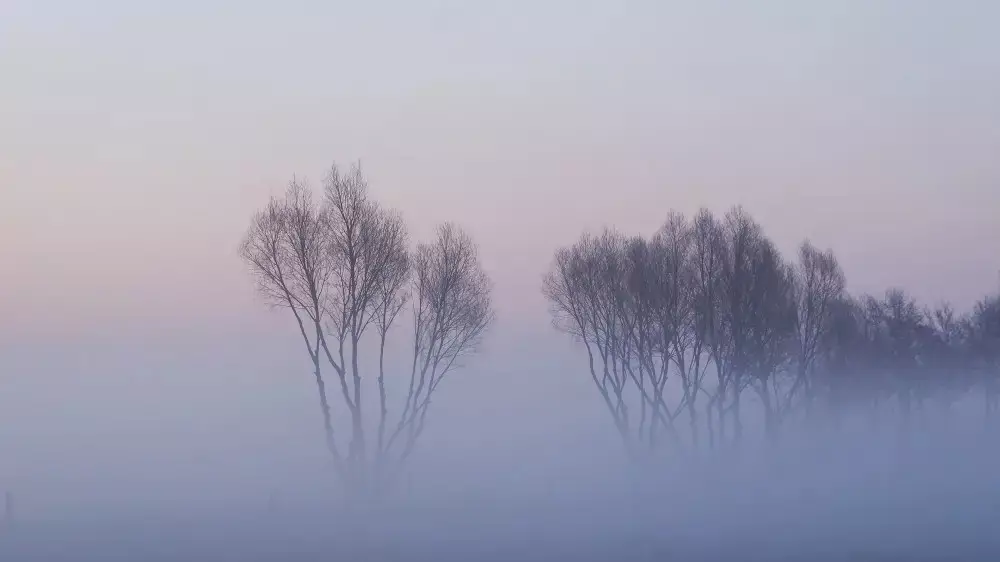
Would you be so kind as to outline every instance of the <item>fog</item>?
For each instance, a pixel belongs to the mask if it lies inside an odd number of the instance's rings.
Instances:
[[[133,491],[137,505],[125,510],[94,507],[74,517],[46,517],[26,511],[3,536],[4,560],[178,560],[182,559],[317,560],[349,556],[366,560],[555,559],[607,560],[810,559],[992,559],[1000,545],[996,532],[998,459],[986,437],[932,436],[903,448],[893,437],[868,435],[846,441],[817,444],[788,446],[765,457],[749,453],[676,460],[652,474],[637,474],[613,461],[614,447],[557,445],[558,455],[527,447],[502,460],[451,462],[424,459],[417,470],[422,485],[404,500],[347,514],[337,511],[335,497],[321,476],[270,481],[280,488],[279,500],[267,506],[264,498],[234,492],[224,478],[185,482],[200,492],[170,505],[147,491]],[[107,493],[126,494],[128,490],[108,488]]]
[[[688,2],[543,0],[492,2],[305,2],[4,0],[0,9],[0,500],[0,560],[691,560],[1000,559],[1000,296],[997,292],[1000,124],[1000,3],[968,0]],[[373,199],[403,217],[407,256],[450,220],[479,248],[475,269],[490,279],[490,329],[435,393],[427,424],[390,493],[361,500],[331,453],[314,375],[322,362],[339,452],[350,458],[353,411],[342,402],[335,369],[305,352],[296,322],[275,294],[263,295],[242,243],[257,214],[295,178],[324,198],[324,172],[361,161]],[[631,277],[644,256],[665,257],[657,233],[674,211],[690,219],[711,212],[719,233],[739,222],[725,216],[738,206],[767,230],[723,243],[726,261],[737,246],[757,249],[742,260],[771,276],[742,320],[768,317],[764,327],[731,321],[707,338],[696,321],[728,309],[725,295],[678,315],[688,337],[675,355],[647,346],[651,301]],[[642,441],[648,400],[621,374],[626,396],[613,405],[578,338],[543,290],[563,251],[569,265],[626,264],[609,283],[631,348],[609,362],[651,381],[665,364],[672,429],[649,458],[637,458],[623,431]],[[839,337],[823,337],[822,354],[802,352],[804,240],[812,241],[810,259],[834,264]],[[389,335],[386,379],[390,419],[405,410],[414,322],[408,307]],[[679,358],[696,356],[723,367],[744,403],[735,409],[716,369],[697,385],[700,444],[689,432]],[[362,343],[363,427],[378,427],[377,348],[370,331]],[[759,348],[739,355],[719,342],[763,332]],[[762,404],[754,390],[795,397],[796,408]],[[607,272],[581,268],[562,287],[576,289]],[[723,417],[743,424],[742,437],[706,425]],[[736,278],[722,267],[709,278]]]
[[[198,361],[166,361],[137,380],[107,372],[115,364],[105,358],[63,388],[64,399],[41,400],[51,389],[37,379],[7,387],[7,392],[32,400],[66,425],[48,430],[64,445],[56,452],[41,431],[5,431],[5,482],[14,490],[15,516],[0,538],[2,560],[323,560],[347,558],[362,560],[633,560],[826,559],[987,560],[1000,553],[998,456],[994,433],[986,433],[971,404],[967,414],[928,419],[927,428],[903,438],[890,417],[874,428],[860,415],[836,429],[787,429],[778,445],[764,441],[750,411],[746,441],[733,450],[669,452],[658,464],[640,469],[626,462],[622,448],[582,371],[559,366],[514,374],[480,368],[461,375],[499,394],[476,402],[458,380],[442,396],[433,427],[415,459],[404,492],[380,505],[348,510],[326,456],[305,375],[276,381],[254,375],[253,362],[232,351],[230,369],[247,368],[248,377],[196,370]],[[86,403],[107,384],[131,385],[132,406],[101,405],[105,427],[88,426]],[[196,386],[233,382],[233,403],[198,403]],[[548,391],[533,399],[524,388],[535,377],[550,377],[567,388],[562,397]],[[37,368],[56,369],[57,358]],[[216,422],[205,425],[209,408]]]

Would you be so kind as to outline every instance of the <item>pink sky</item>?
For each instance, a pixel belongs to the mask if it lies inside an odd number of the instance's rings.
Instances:
[[[280,7],[272,3],[176,2],[160,5],[124,2],[14,1],[0,6],[0,358],[0,430],[22,475],[60,458],[67,424],[92,439],[120,439],[140,411],[151,416],[139,426],[218,436],[254,415],[256,427],[279,442],[300,427],[315,428],[309,390],[288,359],[300,351],[285,318],[263,309],[235,252],[250,215],[295,174],[318,182],[329,164],[362,160],[376,197],[403,212],[417,240],[442,220],[455,220],[473,233],[495,282],[499,321],[481,365],[485,376],[456,384],[453,391],[512,397],[508,376],[534,376],[540,365],[576,366],[563,338],[552,332],[539,286],[553,252],[585,231],[611,224],[632,232],[652,232],[669,212],[745,205],[787,253],[804,238],[837,251],[853,290],[878,292],[900,284],[928,303],[947,298],[963,309],[997,285],[1000,266],[1000,39],[995,32],[998,8],[975,2],[800,2],[787,0],[740,4],[713,2],[439,2],[423,10],[407,2],[378,8],[362,2]],[[500,399],[465,413],[504,409]],[[546,395],[526,399],[544,413]],[[194,415],[176,408],[194,397]],[[66,385],[58,395],[49,392],[53,379]],[[238,399],[223,393],[244,384]]]
[[[536,287],[553,251],[583,230],[609,224],[649,233],[671,208],[686,211],[744,203],[786,250],[805,237],[837,250],[855,288],[875,291],[900,283],[925,299],[952,299],[962,306],[996,285],[997,253],[988,241],[1000,238],[998,170],[1000,61],[987,36],[958,13],[914,11],[901,21],[893,9],[794,8],[777,3],[743,13],[739,23],[708,5],[700,9],[637,4],[628,9],[590,6],[569,18],[558,1],[539,9],[530,23],[516,9],[469,9],[453,6],[381,19],[359,7],[349,14],[360,25],[326,45],[313,34],[326,12],[270,12],[256,5],[235,18],[221,7],[203,12],[196,26],[187,3],[157,14],[109,1],[102,16],[55,3],[65,18],[43,18],[34,3],[14,3],[3,32],[0,161],[0,256],[5,266],[1,331],[43,333],[54,326],[39,310],[59,307],[61,330],[81,330],[128,313],[223,320],[251,306],[235,247],[249,215],[294,174],[319,180],[328,164],[362,159],[377,197],[403,211],[418,236],[440,220],[457,220],[474,232],[497,282],[501,310],[536,321],[545,314]],[[343,53],[359,37],[379,46]],[[505,31],[523,35],[517,45],[504,47]],[[427,28],[402,26],[407,17],[421,18]],[[226,21],[226,33],[216,38],[211,22]],[[184,31],[188,42],[175,46],[172,34]],[[287,44],[298,30],[305,39]]]

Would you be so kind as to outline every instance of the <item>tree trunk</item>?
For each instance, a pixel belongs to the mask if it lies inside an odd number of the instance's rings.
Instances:
[[[689,399],[687,406],[689,417],[690,428],[693,448],[696,450],[700,447],[699,431],[698,424],[698,415],[693,400]]]
[[[710,451],[716,448],[716,439],[714,425],[713,421],[715,413],[714,410],[714,401],[710,401],[706,408],[706,427],[708,435],[708,444]]]
[[[743,428],[741,416],[741,398],[742,392],[740,383],[739,379],[733,387],[734,400],[733,402],[732,413],[734,428],[734,441],[737,445],[742,441],[743,433]]]
[[[718,425],[718,444],[721,448],[725,446],[727,437],[726,424],[725,393],[724,392],[720,399],[716,405]]]
[[[354,407],[352,411],[352,429],[351,456],[356,466],[356,478],[359,482],[364,479],[364,475],[366,456],[361,397],[361,382],[358,363],[358,338],[355,334],[351,336],[352,371],[354,386]]]
[[[318,351],[313,357],[315,381],[319,398],[324,430],[324,435],[327,448],[334,460],[336,471],[343,473],[342,461],[336,446],[335,438],[331,419],[330,408],[325,387],[325,382],[322,376]]]
[[[768,382],[765,380],[755,387],[759,396],[760,396],[764,412],[765,432],[766,438],[770,441],[776,440],[777,430],[777,422],[776,415],[768,387]]]

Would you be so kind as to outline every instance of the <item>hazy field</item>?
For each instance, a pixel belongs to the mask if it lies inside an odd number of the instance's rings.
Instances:
[[[152,507],[69,518],[26,517],[13,523],[0,542],[2,560],[373,560],[806,560],[990,560],[1000,553],[1000,489],[997,485],[998,458],[982,435],[946,439],[926,436],[902,446],[888,434],[834,444],[818,435],[807,445],[787,445],[766,455],[718,455],[698,461],[687,459],[644,475],[613,461],[566,451],[561,460],[523,466],[520,459],[481,468],[471,487],[467,475],[448,474],[448,467],[424,464],[424,484],[405,498],[381,509],[372,507],[352,518],[325,506],[337,502],[323,491],[310,498],[308,482],[286,482],[286,500],[247,497],[218,502],[209,488],[190,510]]]

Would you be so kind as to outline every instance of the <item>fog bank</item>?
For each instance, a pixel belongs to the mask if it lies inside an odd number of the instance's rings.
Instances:
[[[205,488],[202,500],[181,506],[101,512],[98,508],[85,517],[46,518],[28,514],[12,522],[0,541],[3,560],[470,560],[776,560],[780,559],[847,560],[987,560],[1000,553],[1000,487],[996,486],[1000,457],[982,428],[967,426],[917,432],[904,439],[896,428],[787,431],[779,445],[750,439],[736,450],[673,453],[662,462],[641,469],[623,462],[613,440],[596,438],[592,447],[566,446],[547,451],[526,448],[503,459],[445,461],[426,454],[415,466],[407,488],[391,501],[348,509],[330,483],[300,479],[281,482],[283,493],[266,497],[225,498]]]

